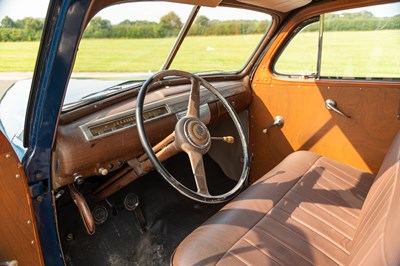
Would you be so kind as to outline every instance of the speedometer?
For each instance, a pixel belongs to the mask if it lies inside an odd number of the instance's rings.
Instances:
[[[85,136],[88,141],[98,138],[103,137],[136,125],[135,111],[129,111],[129,113],[126,112],[94,121],[81,126],[81,128]],[[158,118],[170,113],[169,109],[165,105],[154,109],[146,110],[143,115],[145,121],[147,121]]]

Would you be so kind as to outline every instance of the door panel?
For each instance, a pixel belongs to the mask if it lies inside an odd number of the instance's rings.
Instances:
[[[285,79],[274,76],[267,70],[262,69],[257,72],[252,84],[253,92],[253,100],[250,108],[251,122],[250,132],[251,148],[254,155],[251,177],[253,181],[257,179],[271,169],[290,153],[299,150],[308,150],[370,172],[377,173],[392,139],[400,128],[400,121],[398,117],[400,98],[400,88],[399,83],[332,80],[321,81],[294,79]],[[351,118],[347,118],[325,108],[325,102],[328,98],[336,101],[339,109],[351,116]],[[271,124],[276,115],[282,116],[286,121],[282,128],[275,127],[270,130],[268,134],[263,134],[261,130]]]
[[[26,177],[22,166],[4,135],[0,131],[0,193],[1,197],[0,204],[0,234],[1,238],[0,243],[0,262],[15,260],[21,265],[43,265],[43,261],[34,215]]]
[[[270,44],[253,77],[251,87],[253,91],[250,109],[250,147],[254,157],[250,177],[253,182],[271,169],[292,152],[299,150],[308,150],[347,164],[376,174],[395,135],[400,129],[400,82],[385,80],[365,80],[323,79],[284,77],[272,73],[273,63],[291,37],[296,28],[303,22],[321,14],[359,7],[360,3],[352,1],[345,1],[341,3],[333,2],[325,2],[304,9],[289,19]],[[347,118],[325,108],[325,102],[328,98],[336,101],[338,108],[352,117]],[[262,130],[273,123],[274,117],[278,115],[284,117],[285,123],[282,128],[274,127],[266,134]],[[305,61],[300,61],[300,65],[306,62],[305,48],[298,48],[296,56],[301,55]],[[367,6],[378,2],[366,0],[361,4]],[[374,64],[374,60],[369,60],[368,64]]]

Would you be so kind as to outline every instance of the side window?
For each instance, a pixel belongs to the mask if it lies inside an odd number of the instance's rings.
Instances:
[[[290,41],[279,58],[275,65],[275,72],[279,74],[294,76],[306,76],[315,75],[317,70],[318,42],[318,36],[319,22],[317,21],[302,27],[301,29]]]
[[[322,46],[321,77],[340,78],[381,78],[400,77],[400,3],[362,8],[344,11],[345,12],[326,14],[325,17],[323,42]]]
[[[325,14],[322,18],[322,23],[311,24],[295,35],[283,51],[274,66],[274,71],[278,74],[292,76],[314,76],[324,78],[353,79],[365,79],[400,78],[400,72],[400,30],[400,3],[389,4],[360,8]],[[318,37],[319,28],[323,24],[323,34],[320,41]],[[321,50],[318,54],[319,41]],[[320,72],[316,73],[319,68]]]

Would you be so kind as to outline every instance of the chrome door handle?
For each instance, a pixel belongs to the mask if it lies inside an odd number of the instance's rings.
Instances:
[[[274,119],[274,120],[273,124],[272,124],[266,128],[261,131],[265,134],[267,134],[270,129],[275,126],[279,127],[283,127],[284,123],[284,118],[281,116],[276,116]]]
[[[348,115],[343,112],[337,108],[337,104],[335,100],[331,99],[327,99],[325,102],[325,107],[329,110],[331,110],[345,117],[350,118],[352,117]]]

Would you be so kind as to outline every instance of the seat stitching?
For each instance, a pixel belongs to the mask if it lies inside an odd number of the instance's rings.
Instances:
[[[260,252],[268,257],[273,261],[279,265],[282,265],[283,263],[280,259],[275,256],[274,256],[271,254],[266,253],[264,252],[254,244],[249,241],[249,240],[245,238],[241,239],[257,249]]]
[[[370,232],[371,228],[372,225],[378,223],[379,219],[381,219],[382,215],[378,215],[382,212],[386,213],[385,212],[384,208],[388,205],[384,203],[389,197],[388,193],[384,193],[384,191],[390,190],[394,191],[393,184],[392,182],[387,182],[383,183],[382,181],[382,185],[385,186],[379,190],[379,194],[375,196],[381,200],[373,202],[370,204],[375,203],[365,215],[364,218],[366,218],[366,222],[359,224],[358,232]],[[361,245],[365,242],[363,241],[359,241],[357,246]],[[387,215],[387,212],[386,214],[383,215]],[[367,238],[369,237],[368,235]]]
[[[326,160],[325,163],[333,168],[334,168],[339,172],[347,176],[351,179],[357,182],[360,182],[360,179],[358,179],[349,174],[341,168],[336,166],[337,165],[333,164],[331,160]],[[347,165],[345,165],[351,168],[354,172],[360,172],[358,173],[368,174],[372,176],[370,177],[374,177],[373,175],[359,170]],[[339,175],[333,174],[336,176],[343,180],[348,180],[346,179],[342,179]]]
[[[331,184],[335,187],[342,190],[349,189],[349,188],[357,190],[360,194],[362,194],[365,199],[366,192],[360,189],[356,186],[344,180],[339,178],[337,175],[330,172],[330,174],[335,178],[329,178],[325,176],[322,175],[321,178],[322,178],[326,181]],[[339,182],[334,182],[338,180],[341,181],[345,184],[349,186],[350,187],[345,187],[338,183]]]
[[[335,179],[329,178],[323,175],[321,175],[321,179],[322,178],[328,182],[328,183],[332,184],[336,187],[343,190],[344,189],[348,189],[345,187],[343,187],[339,184],[333,181],[336,179],[337,180],[339,180],[348,185],[351,186],[351,189],[355,189],[363,194],[363,195],[368,193],[368,191],[364,191],[359,188],[356,186],[355,186],[346,180],[347,179],[340,178],[340,176],[336,174],[331,171],[328,170],[329,174],[331,174],[334,178]]]
[[[329,258],[329,259],[337,264],[341,264],[334,259],[328,255],[322,250],[317,246],[312,245],[308,242],[309,240],[303,235],[301,235],[294,231],[289,227],[285,226],[283,223],[272,216],[269,216],[269,217],[277,222],[277,223],[282,225],[282,227],[283,227],[290,231],[294,234],[298,236],[301,239],[307,243],[312,247],[319,251],[319,252]]]
[[[245,265],[250,265],[244,261],[238,256],[234,253],[233,252],[229,252],[225,254],[224,257],[228,254],[229,254],[234,258],[240,262]]]
[[[332,187],[328,187],[322,183],[321,182],[317,182],[316,184],[324,189],[324,191],[328,192],[331,196],[339,200],[343,201],[348,202],[346,201],[345,201],[337,191],[332,191],[332,189],[335,189],[337,188],[338,190],[342,189],[344,189],[335,183],[326,178],[321,175],[321,178],[324,178],[326,181],[334,186],[333,188]],[[333,201],[333,203],[338,203],[334,201]],[[350,205],[349,207],[351,207]]]
[[[381,207],[384,203],[384,200],[388,197],[388,193],[385,193],[386,191],[391,189],[394,183],[390,182],[381,182],[376,189],[375,193],[373,194],[371,198],[375,198],[382,199],[382,200],[371,202],[375,208],[370,208],[364,212],[363,217],[367,217],[367,221],[369,221],[373,218],[375,213],[380,211],[383,208]],[[362,223],[364,224],[359,224],[358,231],[365,231],[365,228],[368,227],[368,223]]]
[[[240,240],[244,238],[246,234],[248,234],[251,230],[253,228],[258,224],[259,224],[262,219],[269,214],[274,207],[282,200],[287,193],[289,191],[298,184],[300,180],[302,180],[307,173],[310,172],[310,171],[317,162],[322,158],[324,157],[320,156],[314,162],[308,169],[308,170],[303,173],[303,175],[298,178],[297,182],[296,182],[287,190],[285,194],[282,195],[282,196],[270,210],[263,216],[250,228],[248,230],[245,234],[234,243],[232,245],[228,251],[225,254],[231,251],[231,250]],[[225,255],[222,255],[217,262],[218,263]]]
[[[338,232],[348,239],[351,240],[352,240],[350,236],[349,236],[344,232],[338,228],[333,224],[329,221],[325,220],[327,219],[322,219],[322,217],[320,216],[316,216],[318,215],[314,213],[298,204],[298,208],[303,211],[307,214],[315,218],[321,222],[327,224],[332,228],[333,228]],[[288,197],[285,199],[288,200],[296,204],[296,202],[292,200]]]
[[[349,254],[349,252],[344,249],[331,239],[330,239],[326,237],[320,232],[316,230],[318,228],[315,228],[315,229],[309,226],[300,220],[294,217],[289,214],[283,209],[278,206],[276,207],[278,208],[286,214],[287,214],[289,218],[293,219],[293,220],[307,228],[311,231],[325,239],[329,242],[331,243],[338,248],[347,254]]]
[[[323,205],[316,203],[314,203],[313,206],[314,206],[322,211],[327,213],[331,215],[342,222],[346,225],[355,230],[355,225],[352,224],[344,220],[336,214],[325,208],[324,207]],[[311,202],[312,199],[307,195],[309,194],[302,194],[298,191],[296,190],[292,190],[292,192],[296,193],[307,199]],[[358,217],[353,217],[356,218]]]
[[[329,202],[333,205],[337,205],[337,203],[332,200],[331,199],[326,197],[319,193],[316,193],[314,194],[322,198],[328,202]],[[360,217],[351,212],[341,206],[338,206],[338,208],[339,208],[348,214],[357,219]],[[301,193],[295,186],[293,190],[294,191],[298,191],[296,192]],[[312,190],[312,189],[305,188],[305,189],[313,191]],[[322,186],[320,186],[326,189],[328,189]]]
[[[258,229],[262,233],[270,237],[276,241],[277,242],[286,247],[294,253],[298,255],[299,257],[303,258],[303,259],[311,264],[313,264],[309,259],[305,257],[301,254],[299,253],[295,250],[291,248],[288,244],[284,243],[284,242],[263,229],[262,227],[258,226],[253,229],[256,230]]]
[[[394,204],[394,194],[399,181],[400,163],[399,164],[400,158],[400,148],[398,151],[396,163],[395,161],[394,166],[394,173],[395,177],[391,176],[390,179],[392,181],[393,187],[391,191],[388,194],[390,193],[390,197],[388,207],[388,211],[389,213],[391,209],[393,204]],[[383,257],[386,264],[389,264],[389,260],[388,255],[385,251],[390,250],[385,248],[386,241],[383,240],[383,247],[384,253],[385,255]],[[386,229],[382,232],[387,232],[388,223],[388,219],[386,219],[386,222],[384,223],[384,227]],[[385,171],[385,172],[390,170],[391,166],[390,168]],[[393,180],[394,178],[394,182]]]
[[[312,245],[307,241],[309,241],[305,235],[302,235],[295,231],[290,228],[283,223],[272,216],[267,217],[269,218],[278,225],[280,226],[285,230],[290,232],[306,243],[312,248],[316,250],[321,254],[324,255],[333,262],[335,262],[331,257],[327,256],[323,250],[319,249],[319,247]]]

